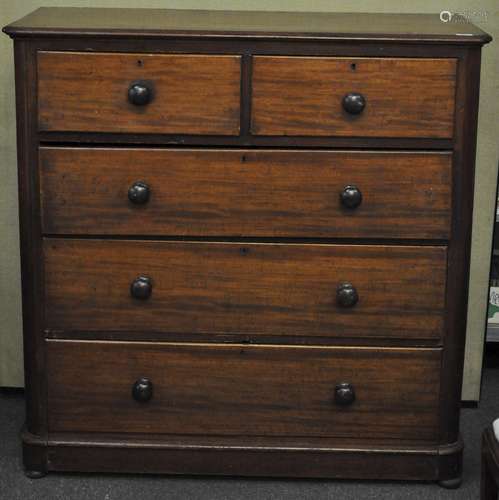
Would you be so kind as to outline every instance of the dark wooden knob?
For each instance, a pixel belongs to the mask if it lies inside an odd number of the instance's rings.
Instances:
[[[343,283],[338,286],[336,294],[337,300],[338,305],[345,308],[352,307],[358,302],[359,298],[358,294],[354,286],[350,283]]]
[[[128,98],[130,103],[138,106],[142,106],[148,104],[151,100],[152,96],[152,92],[149,86],[144,83],[135,83],[129,87],[128,94]]]
[[[354,209],[360,205],[362,201],[362,194],[360,190],[354,185],[346,185],[340,195],[340,199],[342,204],[345,208]]]
[[[150,188],[146,183],[141,181],[137,181],[129,188],[128,193],[128,197],[129,201],[135,204],[144,204],[148,202],[150,195]]]
[[[342,103],[345,111],[350,114],[356,115],[361,113],[364,109],[366,105],[366,101],[363,95],[358,93],[349,93],[344,96]]]
[[[133,384],[132,391],[132,395],[135,400],[139,402],[145,402],[149,401],[152,397],[153,393],[153,385],[151,381],[147,378],[141,377]]]
[[[343,382],[336,385],[335,388],[334,399],[336,404],[343,406],[347,406],[351,404],[355,401],[355,392],[354,388],[351,384],[346,382]]]
[[[143,276],[139,276],[131,282],[130,290],[132,297],[143,300],[147,299],[151,296],[152,290],[152,283],[150,278]]]

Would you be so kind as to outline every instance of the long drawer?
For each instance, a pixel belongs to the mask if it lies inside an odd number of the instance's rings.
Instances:
[[[258,335],[417,338],[439,338],[443,334],[445,302],[446,248],[437,246],[398,246],[299,244],[271,244],[54,239],[44,240],[45,304],[45,321],[47,329],[92,331],[105,330],[129,331],[138,333],[150,331],[194,334],[203,333],[226,333]]]
[[[450,236],[452,155],[448,153],[402,153],[372,152],[211,150],[103,148],[45,148],[40,149],[40,175],[43,231],[51,234],[234,236],[422,238],[446,239]]]
[[[418,137],[433,138],[449,138],[453,135],[457,59],[401,58],[300,57],[274,56],[255,56],[253,63],[252,100],[252,132],[259,135],[284,136]]]
[[[332,436],[374,440],[379,439],[433,440],[437,438],[438,422],[439,373],[441,354],[439,349],[416,349],[265,346],[118,342],[49,341],[47,345],[48,375],[49,432],[90,432],[269,436]]]
[[[49,131],[136,133],[238,135],[240,124],[240,55],[155,54],[125,53],[59,52],[40,51],[38,55],[38,124],[40,130]]]

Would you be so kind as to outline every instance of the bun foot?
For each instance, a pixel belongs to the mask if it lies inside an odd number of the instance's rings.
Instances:
[[[443,488],[448,489],[456,489],[460,487],[462,483],[462,477],[457,477],[459,478],[454,478],[445,480],[441,480],[437,483]]]
[[[47,474],[45,471],[35,470],[25,470],[24,472],[26,477],[27,477],[30,479],[38,479],[42,478]]]

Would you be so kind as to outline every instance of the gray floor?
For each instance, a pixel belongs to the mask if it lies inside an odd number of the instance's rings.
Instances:
[[[485,373],[482,400],[478,409],[462,409],[462,430],[465,443],[464,475],[463,484],[459,490],[444,490],[432,483],[391,483],[335,481],[245,479],[235,478],[132,476],[111,475],[51,474],[40,480],[29,480],[23,475],[18,434],[24,418],[23,398],[21,393],[0,391],[0,500],[57,499],[145,500],[164,499],[291,499],[343,499],[381,499],[385,500],[396,499],[464,499],[477,500],[479,496],[480,456],[480,433],[499,413],[499,369],[488,369]]]

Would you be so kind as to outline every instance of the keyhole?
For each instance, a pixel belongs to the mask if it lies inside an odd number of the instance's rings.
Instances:
[[[356,63],[351,63],[351,64],[350,66],[352,71],[355,71],[356,69]]]

